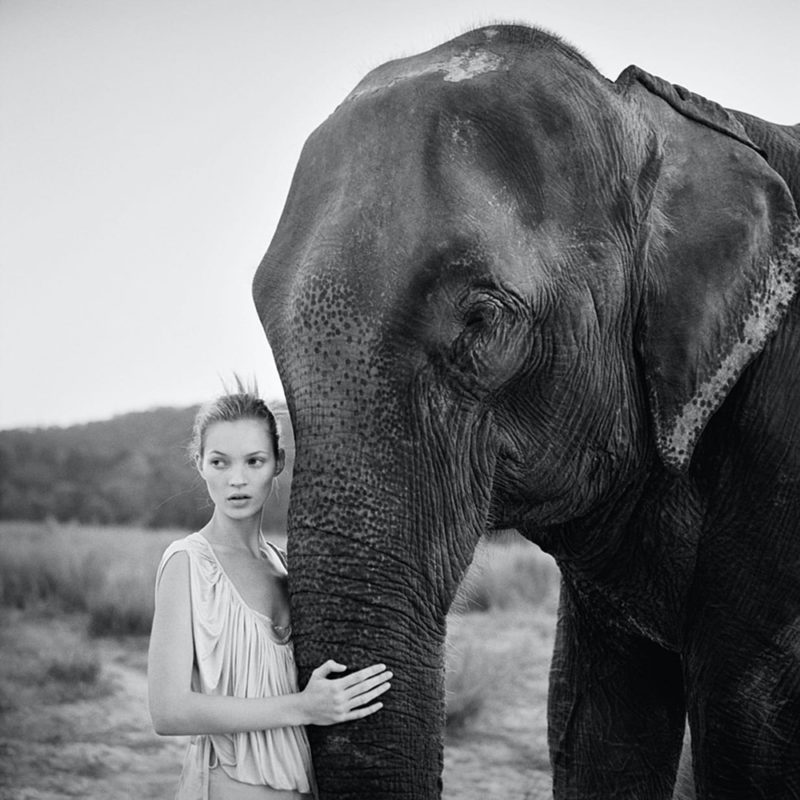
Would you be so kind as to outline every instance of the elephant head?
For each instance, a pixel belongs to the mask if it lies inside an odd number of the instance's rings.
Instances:
[[[627,505],[652,470],[685,471],[704,426],[739,375],[775,329],[796,285],[797,221],[788,188],[731,118],[710,103],[699,122],[647,86],[637,71],[612,84],[571,48],[537,30],[501,26],[477,30],[420,55],[388,63],[369,74],[306,141],[278,228],[254,282],[254,297],[283,382],[296,436],[296,461],[289,524],[289,555],[296,654],[303,682],[315,666],[331,656],[354,669],[380,660],[390,665],[396,676],[382,712],[358,723],[310,732],[323,798],[434,798],[440,794],[445,616],[481,534],[496,527],[523,527],[538,543],[567,523],[597,528]]]

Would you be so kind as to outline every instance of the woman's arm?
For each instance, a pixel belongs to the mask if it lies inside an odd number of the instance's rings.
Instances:
[[[332,680],[327,677],[330,673],[342,671],[347,668],[330,660],[315,670],[305,690],[291,695],[263,698],[242,698],[206,695],[191,690],[193,647],[188,555],[178,551],[165,565],[156,592],[156,601],[148,659],[148,682],[150,713],[156,732],[163,735],[178,735],[238,732],[307,724],[326,725],[361,718],[381,709],[382,703],[373,701],[390,687],[388,681],[392,676],[382,664],[369,667],[346,677]]]

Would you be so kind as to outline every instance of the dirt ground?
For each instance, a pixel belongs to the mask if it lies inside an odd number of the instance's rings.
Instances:
[[[34,617],[5,612],[0,635],[3,657],[0,673],[0,799],[5,800],[55,800],[63,798],[84,798],[88,800],[112,800],[169,798],[178,778],[183,741],[162,739],[152,731],[146,705],[146,640],[139,637],[126,640],[89,640],[85,634],[85,617]],[[64,662],[98,659],[100,674],[72,699],[68,681],[48,680],[47,667],[62,658]]]
[[[113,800],[170,798],[176,785],[185,739],[157,737],[151,730],[146,704],[146,639],[139,637],[122,640],[86,638],[84,617],[48,617],[4,610],[0,635],[0,800],[58,800],[77,797],[87,800]],[[545,697],[552,640],[553,616],[540,611],[513,611],[466,615],[451,621],[449,641],[459,654],[470,659],[476,707],[459,730],[448,732],[445,751],[444,800],[542,800],[551,796],[546,747]],[[65,663],[76,665],[66,675],[58,665]]]

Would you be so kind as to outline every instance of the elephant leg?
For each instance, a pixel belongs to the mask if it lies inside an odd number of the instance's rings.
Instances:
[[[626,633],[589,612],[563,580],[556,643],[551,671],[548,710],[550,751],[554,777],[554,797],[558,800],[599,798],[665,800],[672,797],[685,727],[685,709],[681,666],[678,656],[641,637]]]
[[[794,800],[800,796],[800,633],[793,622],[783,630],[769,634],[765,628],[748,633],[730,620],[721,620],[714,614],[714,623],[710,628],[707,619],[686,661],[687,706],[692,729],[692,750],[698,797],[707,800],[766,798],[770,800]]]

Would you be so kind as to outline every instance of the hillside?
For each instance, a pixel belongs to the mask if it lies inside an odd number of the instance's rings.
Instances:
[[[209,508],[204,486],[186,453],[197,406],[184,408],[163,408],[120,415],[110,420],[60,428],[25,429],[0,431],[0,519],[76,521],[99,524],[137,524],[153,527],[195,528],[208,519]],[[271,499],[267,511],[267,526],[283,526],[290,491],[286,490]],[[281,431],[290,431],[287,409],[278,406],[276,410]],[[289,468],[294,463],[290,436],[284,436]],[[280,482],[288,487],[290,468]]]

